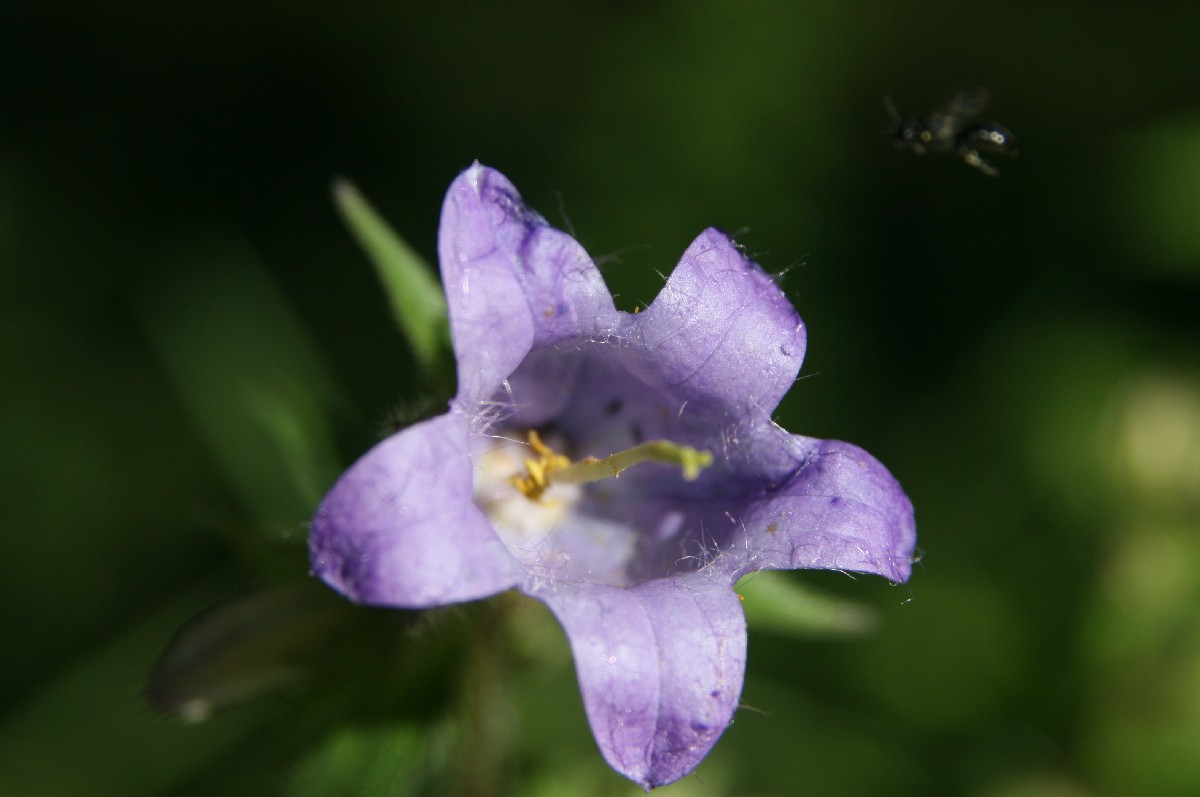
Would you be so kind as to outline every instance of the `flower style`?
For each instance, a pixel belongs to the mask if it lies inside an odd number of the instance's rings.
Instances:
[[[376,445],[343,475],[316,511],[310,542],[314,571],[356,602],[417,609],[471,600],[514,588],[547,604],[569,636],[587,715],[597,743],[610,766],[646,788],[673,782],[696,767],[729,723],[742,691],[747,629],[733,584],[742,574],[761,569],[817,568],[865,572],[904,582],[910,573],[915,534],[911,504],[887,469],[855,445],[788,434],[770,416],[795,379],[807,344],[803,323],[776,284],[723,234],[708,228],[691,244],[655,301],[641,313],[618,312],[595,264],[579,244],[526,206],[505,176],[477,163],[453,182],[443,207],[438,249],[457,364],[458,391],[446,414],[407,428]]]

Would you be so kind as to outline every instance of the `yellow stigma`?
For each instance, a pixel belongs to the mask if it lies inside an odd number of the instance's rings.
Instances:
[[[555,452],[543,442],[536,431],[529,430],[529,443],[536,456],[525,460],[525,473],[510,477],[510,484],[532,501],[537,501],[551,484],[581,484],[617,477],[623,470],[642,462],[658,462],[680,466],[684,480],[694,481],[702,470],[713,463],[713,454],[664,440],[652,440],[615,453],[602,459],[587,457],[575,463],[565,456]]]

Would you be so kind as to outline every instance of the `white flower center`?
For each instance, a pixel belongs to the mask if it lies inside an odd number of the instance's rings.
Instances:
[[[476,438],[480,452],[474,456],[474,500],[488,518],[501,540],[534,577],[548,583],[557,580],[585,581],[622,585],[627,583],[627,568],[636,551],[637,535],[631,526],[578,511],[586,496],[587,485],[550,483],[534,501],[513,485],[514,478],[526,474],[527,462],[534,454],[531,446],[516,439],[522,432],[509,429],[505,438]],[[546,445],[562,450],[564,441],[553,435],[547,435]]]
[[[583,494],[583,486],[572,484],[551,484],[537,500],[532,500],[513,486],[512,480],[524,473],[526,460],[531,456],[529,444],[507,439],[488,438],[487,442],[493,444],[485,453],[475,458],[474,497],[477,505],[481,507],[504,542],[520,550],[539,543],[567,516]]]

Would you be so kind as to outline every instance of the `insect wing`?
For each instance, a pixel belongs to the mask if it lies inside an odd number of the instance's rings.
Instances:
[[[981,114],[986,108],[988,101],[988,93],[986,89],[980,87],[961,92],[953,97],[950,101],[936,111],[935,114],[944,116],[957,118],[965,122]]]
[[[925,120],[925,127],[934,144],[949,148],[955,143],[955,139],[971,120],[980,114],[986,106],[988,97],[985,89],[979,88],[958,93],[947,103],[936,110]]]

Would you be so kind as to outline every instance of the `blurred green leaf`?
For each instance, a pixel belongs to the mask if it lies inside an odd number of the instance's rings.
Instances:
[[[48,680],[23,706],[5,716],[0,734],[0,794],[27,797],[64,797],[83,794],[92,797],[149,797],[165,793],[225,759],[258,730],[275,720],[278,712],[234,713],[194,728],[153,713],[138,694],[144,671],[181,616],[185,616],[225,587],[208,578],[164,602],[123,633]]]
[[[280,293],[252,258],[238,246],[211,247],[174,258],[178,261],[142,293],[139,309],[151,340],[217,460],[264,532],[286,537],[294,534],[300,521],[306,518],[341,469],[327,415],[336,397],[324,364]]]
[[[920,579],[916,600],[888,613],[878,632],[837,651],[841,659],[839,666],[855,671],[870,703],[886,710],[911,730],[932,728],[961,729],[1007,709],[1022,688],[1036,653],[1027,617],[1017,613],[1008,595],[1016,589],[1011,583],[1000,589],[960,565],[952,577],[940,571]]]
[[[778,571],[761,571],[743,577],[734,588],[742,598],[748,624],[753,628],[770,630],[782,634],[796,636],[815,636],[861,634],[874,628],[878,618],[871,606],[831,596],[806,586],[790,574]]]
[[[158,708],[190,722],[205,720],[220,711],[310,680],[314,674],[312,658],[348,618],[351,606],[322,585],[305,581],[260,589],[222,601],[193,618],[178,631],[153,671],[148,695]]]
[[[337,180],[332,193],[347,225],[374,266],[389,298],[396,322],[409,341],[418,362],[428,375],[436,373],[450,349],[445,297],[440,282],[432,276],[432,269],[383,219],[348,180]]]

